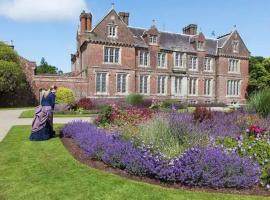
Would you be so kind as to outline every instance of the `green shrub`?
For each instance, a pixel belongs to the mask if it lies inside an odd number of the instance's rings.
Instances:
[[[179,154],[184,151],[178,140],[174,137],[172,133],[168,122],[165,118],[159,116],[155,118],[140,126],[139,129],[138,134],[136,139],[139,140],[139,143],[143,143],[151,147],[151,148],[155,153],[159,153],[162,152],[166,156],[169,158],[179,155]]]
[[[95,123],[99,126],[101,127],[105,127],[109,125],[111,122],[111,114],[113,110],[112,106],[108,105],[103,107],[102,108],[99,114],[99,116],[95,119]]]
[[[264,117],[267,117],[270,113],[270,87],[263,89],[257,92],[252,95],[251,96],[248,103],[248,109],[251,111],[255,111],[260,114]]]
[[[130,94],[126,97],[126,101],[128,104],[135,105],[139,105],[143,103],[143,95],[136,93],[132,93]]]
[[[73,91],[71,89],[63,87],[59,87],[57,90],[56,95],[56,103],[59,104],[70,104],[75,101],[75,97]]]
[[[222,144],[225,148],[232,151],[236,151],[239,155],[243,156],[247,156],[251,157],[258,162],[258,163],[261,167],[261,178],[264,186],[265,185],[270,184],[270,146],[267,137],[259,138],[258,138],[254,136],[250,136],[246,135],[241,142],[236,140],[237,139],[227,137],[221,140],[217,141],[218,144]]]

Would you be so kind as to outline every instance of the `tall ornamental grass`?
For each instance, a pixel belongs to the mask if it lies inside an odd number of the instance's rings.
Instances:
[[[250,98],[248,104],[248,109],[251,111],[255,111],[260,114],[264,117],[267,117],[270,113],[270,87],[263,89],[253,94]]]

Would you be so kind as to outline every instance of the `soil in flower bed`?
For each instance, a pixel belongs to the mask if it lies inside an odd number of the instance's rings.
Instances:
[[[73,140],[74,139],[62,137],[61,140],[66,149],[70,152],[73,157],[80,162],[94,168],[105,171],[124,177],[131,179],[131,180],[140,181],[165,187],[173,188],[178,189],[183,189],[191,191],[196,191],[214,193],[224,193],[242,195],[256,195],[269,197],[270,196],[270,192],[259,186],[254,187],[249,189],[234,189],[228,188],[214,189],[206,187],[197,187],[191,186],[193,187],[186,186],[179,184],[167,184],[150,178],[134,176],[129,174],[124,170],[123,170],[109,166],[104,163],[103,162],[91,159]]]

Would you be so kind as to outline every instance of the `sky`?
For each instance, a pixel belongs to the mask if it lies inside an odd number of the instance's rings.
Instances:
[[[130,26],[137,27],[149,28],[154,20],[159,30],[171,32],[182,32],[182,28],[187,25],[193,23],[198,24],[199,30],[209,37],[213,37],[213,31],[217,37],[233,30],[235,24],[238,31],[246,44],[252,55],[259,56],[270,57],[270,50],[269,46],[270,42],[270,0],[195,0],[191,1],[187,0],[84,0],[0,0],[0,41],[13,41],[15,48],[20,55],[39,64],[42,57],[44,57],[48,63],[57,67],[65,72],[69,72],[71,69],[70,54],[76,52],[76,33],[79,23],[79,16],[82,10],[85,10],[92,13],[94,25],[100,21],[108,12],[111,8],[113,2],[116,11],[126,11],[130,13],[130,18],[129,22]]]

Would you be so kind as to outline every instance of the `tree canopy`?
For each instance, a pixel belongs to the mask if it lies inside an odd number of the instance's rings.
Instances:
[[[43,56],[40,62],[40,66],[39,64],[36,69],[36,74],[60,74],[64,73],[60,70],[58,70],[58,68],[52,65],[49,65],[48,62],[47,63],[45,59]]]
[[[22,87],[26,84],[26,78],[20,66],[20,62],[19,57],[15,51],[7,45],[1,42],[0,43],[0,93],[5,93],[14,92],[18,87],[18,89]]]
[[[250,94],[254,92],[270,86],[270,58],[266,58],[258,56],[256,57],[252,57],[250,58],[249,69],[249,78],[248,93]]]

